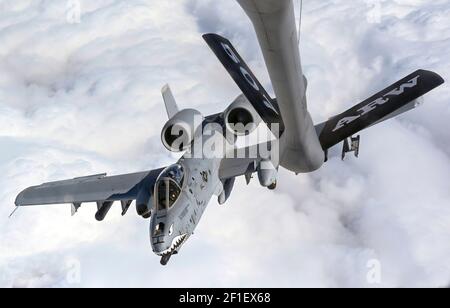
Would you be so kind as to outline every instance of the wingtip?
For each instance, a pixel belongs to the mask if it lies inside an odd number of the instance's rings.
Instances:
[[[12,217],[20,207],[24,206],[24,195],[27,189],[25,189],[17,195],[15,200],[14,203],[15,207],[11,214],[10,214],[8,218],[12,218]]]
[[[218,34],[212,33],[206,33],[202,35],[202,38],[207,39],[209,37],[217,35]]]
[[[440,75],[437,73],[435,73],[440,83],[440,85],[444,84],[446,82],[444,78]]]
[[[35,187],[30,187],[28,188],[27,188],[22,191],[17,195],[14,204],[15,202],[16,207],[22,207],[28,205],[27,200],[27,196],[25,195]]]
[[[217,39],[230,42],[229,41],[229,40],[223,36],[220,35],[216,33],[205,33],[207,34],[203,34],[202,37],[205,41],[209,42],[211,38],[212,39]]]
[[[439,74],[433,71],[424,69],[420,69],[416,72],[421,72],[426,74],[430,77],[432,77],[437,85],[438,86],[439,86],[445,83],[445,79]]]
[[[14,203],[16,207],[18,207],[22,206],[23,202],[23,196],[25,192],[25,190],[21,192],[17,195]]]
[[[428,71],[431,77],[432,75],[435,81],[436,87],[438,87],[444,84],[445,82],[444,78],[440,75],[437,73],[433,71]]]
[[[163,93],[169,90],[170,89],[170,85],[168,83],[166,84],[161,88],[161,92]]]

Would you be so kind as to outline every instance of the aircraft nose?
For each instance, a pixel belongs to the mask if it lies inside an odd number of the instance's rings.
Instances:
[[[156,223],[152,229],[150,231],[150,239],[153,250],[156,254],[157,254],[164,251],[169,248],[170,243],[168,241],[166,237],[166,225],[164,221],[159,221],[161,222]]]
[[[164,244],[166,243],[157,243],[159,242],[155,243],[155,240],[157,239],[153,239],[153,241],[152,245],[154,253],[158,254],[166,250],[167,249],[168,249],[167,245]]]
[[[164,235],[158,236],[156,236],[152,235],[150,241],[151,239],[151,244],[153,251],[157,254],[166,250],[170,247],[170,241]]]

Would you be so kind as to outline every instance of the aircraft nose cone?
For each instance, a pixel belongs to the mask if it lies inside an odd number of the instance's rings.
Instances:
[[[156,254],[160,254],[170,248],[170,247],[165,244],[164,244],[158,243],[160,244],[154,244],[152,245],[153,251]]]

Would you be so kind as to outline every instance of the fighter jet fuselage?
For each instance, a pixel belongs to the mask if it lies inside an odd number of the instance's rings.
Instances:
[[[224,185],[219,179],[219,170],[222,160],[218,158],[199,158],[191,157],[195,151],[193,145],[188,154],[184,156],[174,165],[164,170],[157,180],[154,189],[152,201],[149,205],[153,210],[150,226],[150,238],[153,251],[162,258],[161,263],[165,265],[173,254],[177,254],[181,247],[193,233],[214,194],[219,196],[224,193]],[[203,148],[208,144],[218,144],[226,142],[221,133],[214,135],[212,131],[208,133],[204,132],[206,137],[202,138],[202,143],[196,143],[197,147]]]
[[[418,70],[343,113],[332,117],[326,122],[315,125],[309,112],[306,98],[307,80],[303,73],[300,58],[293,0],[237,0],[253,23],[276,97],[272,98],[255,76],[229,40],[217,34],[207,34],[203,37],[242,92],[223,112],[204,117],[200,111],[193,109],[180,110],[168,85],[163,87],[162,94],[169,120],[161,131],[161,141],[169,151],[184,154],[178,162],[168,167],[137,173],[108,177],[103,174],[44,184],[27,188],[18,195],[15,202],[17,207],[50,204],[71,204],[74,215],[84,203],[97,203],[96,220],[103,221],[115,202],[120,202],[124,216],[135,200],[137,215],[150,220],[150,241],[154,253],[161,257],[161,264],[166,265],[173,254],[177,254],[185,243],[193,234],[211,199],[216,195],[219,204],[224,204],[231,195],[236,178],[244,176],[248,185],[255,173],[262,187],[276,190],[279,167],[284,168],[297,174],[313,172],[323,166],[328,159],[328,150],[343,142],[342,159],[349,151],[359,155],[360,136],[354,137],[358,133],[379,123],[418,107],[417,99],[444,83],[442,77],[432,71]],[[271,137],[254,145],[248,144],[239,149],[236,142],[251,134],[263,123],[271,133]]]

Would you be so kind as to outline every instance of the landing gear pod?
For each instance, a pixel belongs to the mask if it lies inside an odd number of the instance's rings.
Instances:
[[[151,217],[152,204],[152,196],[153,186],[151,187],[143,187],[138,194],[138,196],[136,200],[136,208],[137,214],[145,219],[147,219]]]
[[[276,188],[277,178],[278,174],[278,170],[269,159],[268,161],[263,161],[259,164],[258,169],[258,176],[261,186],[266,187],[272,190]]]
[[[221,194],[219,195],[218,200],[219,204],[222,205],[226,203],[230,196],[234,187],[235,182],[235,178],[231,178],[223,182],[223,190]]]

